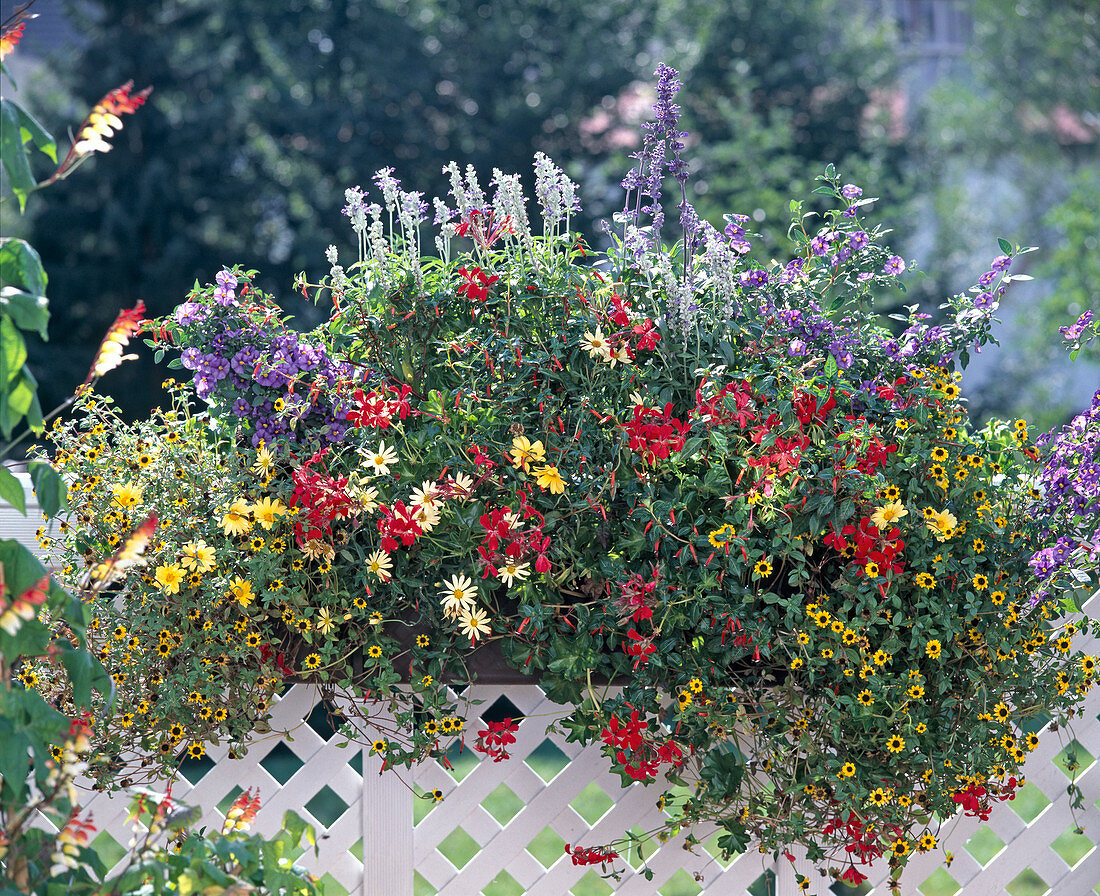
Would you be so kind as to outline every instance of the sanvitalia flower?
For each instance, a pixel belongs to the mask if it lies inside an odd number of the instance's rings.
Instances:
[[[251,583],[238,576],[230,582],[227,594],[235,600],[242,607],[247,607],[254,599]]]
[[[251,507],[245,499],[237,499],[227,510],[223,516],[221,523],[225,535],[232,536],[245,534],[251,529],[252,523],[248,517]]]
[[[460,629],[461,633],[470,637],[472,645],[483,636],[491,633],[491,629],[488,623],[489,618],[485,610],[480,607],[460,615]]]
[[[368,457],[368,466],[374,475],[385,475],[390,472],[389,467],[392,464],[396,464],[398,460],[398,456],[393,447],[386,446],[384,442],[380,442],[378,449],[370,453]]]
[[[318,614],[316,627],[319,632],[324,635],[328,635],[335,627],[336,622],[328,608],[322,608]]]
[[[957,524],[957,518],[949,510],[933,511],[931,514],[926,516],[926,524],[928,529],[938,541],[943,541],[947,540]]]
[[[113,499],[114,503],[123,508],[127,508],[135,506],[142,501],[143,496],[142,489],[134,483],[124,483],[112,487]]]
[[[597,327],[595,333],[586,330],[585,334],[581,341],[581,346],[590,356],[610,360],[611,352],[611,346],[602,332],[601,328]]]
[[[183,547],[182,551],[181,566],[188,571],[201,574],[209,571],[215,567],[215,550],[202,539],[186,543]]]
[[[259,501],[251,505],[251,511],[256,522],[269,531],[277,521],[279,516],[286,512],[286,508],[278,498],[273,499],[265,496]]]
[[[499,574],[501,579],[506,585],[511,586],[514,580],[522,581],[527,578],[529,571],[529,563],[518,563],[510,562],[500,568]]]
[[[885,505],[877,507],[871,517],[872,523],[881,530],[889,527],[895,522],[908,514],[907,510],[902,503],[894,501]]]
[[[158,566],[155,572],[155,579],[158,586],[165,594],[178,594],[180,584],[184,577],[184,572],[177,564],[168,564],[166,565]]]
[[[556,466],[552,465],[545,465],[532,471],[535,475],[537,484],[542,488],[547,489],[553,494],[563,494],[565,490],[565,482]]]
[[[461,613],[473,611],[477,590],[472,581],[464,575],[453,575],[440,591],[443,596],[442,605],[446,615],[456,619]]]
[[[533,443],[523,435],[513,439],[512,446],[510,450],[514,466],[527,472],[528,466],[531,462],[541,462],[545,460],[545,447],[540,439]]]

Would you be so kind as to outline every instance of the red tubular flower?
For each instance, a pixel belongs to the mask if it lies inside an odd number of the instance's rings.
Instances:
[[[840,877],[841,880],[855,886],[860,884],[867,880],[867,876],[858,871],[853,864]]]
[[[565,853],[571,855],[573,864],[577,866],[604,864],[619,858],[618,854],[612,851],[593,848],[571,847],[571,844],[565,844]]]
[[[624,650],[630,656],[636,657],[634,668],[636,670],[640,664],[647,662],[649,655],[655,652],[657,648],[652,642],[651,638],[644,637],[637,632],[633,627],[628,632],[628,637],[634,643],[624,643]]]

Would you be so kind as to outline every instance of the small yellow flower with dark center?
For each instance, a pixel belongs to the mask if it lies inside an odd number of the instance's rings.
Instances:
[[[440,730],[440,726],[438,721],[434,719],[429,719],[423,726],[425,732],[429,735],[434,736],[438,734]]]
[[[259,646],[261,639],[259,633],[253,632],[246,636],[245,641],[248,646],[253,648]]]
[[[387,740],[379,738],[373,741],[371,746],[373,753],[383,753],[387,748]]]
[[[427,687],[431,686],[434,680],[431,675],[426,675],[422,677],[420,682],[422,687]]]
[[[1087,676],[1093,675],[1096,669],[1097,663],[1097,658],[1090,655],[1081,656],[1079,663],[1082,671]]]
[[[159,641],[157,648],[157,655],[164,657],[169,656],[172,652],[172,646],[169,642],[163,641]]]
[[[887,749],[892,753],[899,753],[905,748],[906,744],[905,740],[898,735],[894,735],[887,741]]]
[[[975,574],[971,581],[976,591],[984,591],[988,586],[988,578],[982,574]]]
[[[722,548],[726,546],[735,533],[734,526],[725,523],[724,525],[708,533],[708,540],[711,545],[716,548]]]
[[[942,447],[937,447],[932,450],[931,455],[936,462],[942,463],[946,461],[949,453]]]
[[[868,797],[869,801],[874,805],[880,807],[889,802],[889,793],[882,788],[876,788]]]
[[[918,700],[922,698],[925,692],[924,686],[917,684],[913,684],[907,690],[907,694],[911,699]]]
[[[910,849],[910,845],[908,841],[904,839],[899,839],[894,842],[892,849],[893,855],[897,857],[903,857],[909,853]]]
[[[941,655],[942,649],[940,641],[936,639],[931,639],[926,644],[926,653],[929,658],[936,659]]]
[[[305,634],[312,630],[312,622],[308,619],[298,619],[298,621],[294,624],[299,633]]]
[[[845,762],[838,772],[838,777],[843,778],[850,778],[854,776],[856,771],[854,764],[850,762]]]
[[[1006,593],[1002,590],[992,591],[990,595],[990,599],[994,605],[1000,606],[1006,598]]]
[[[892,655],[880,649],[881,650],[876,651],[872,658],[875,664],[879,666],[884,665],[892,659]]]
[[[803,660],[799,657],[796,657],[791,660],[790,665],[791,670],[797,670],[802,668],[803,664]]]
[[[303,664],[307,670],[316,670],[321,665],[321,660],[320,655],[314,652],[307,655],[304,660]]]
[[[688,682],[688,690],[694,695],[700,694],[703,689],[703,683],[699,678],[695,677]]]
[[[429,637],[425,634],[419,634],[416,639],[416,645],[421,648],[427,648],[430,643]]]
[[[858,636],[855,631],[849,629],[845,629],[842,635],[842,642],[847,646],[852,646],[857,642]]]
[[[438,789],[433,789],[430,793],[431,797],[437,802],[441,802],[444,797],[443,791],[437,788]]]
[[[923,589],[931,589],[936,583],[935,577],[926,572],[921,572],[915,576],[915,581],[918,586]]]
[[[367,602],[362,596],[354,598],[353,605],[357,610],[361,611],[365,610],[367,606]]]
[[[899,500],[901,492],[897,486],[888,485],[883,492],[883,497],[890,502],[895,502]]]
[[[920,838],[918,849],[920,852],[925,853],[935,848],[937,841],[936,837],[927,832]]]
[[[797,640],[799,644],[804,645],[810,641],[810,637],[807,633],[803,632],[799,632],[797,636]]]
[[[1062,636],[1054,641],[1055,648],[1060,652],[1064,654],[1068,652],[1072,643],[1070,638],[1066,636]]]
[[[169,728],[169,734],[172,739],[177,741],[183,738],[184,731],[183,726],[176,722]]]
[[[874,698],[870,691],[865,689],[857,695],[857,699],[860,704],[864,706],[871,706],[874,702]]]
[[[1011,714],[1008,706],[1004,703],[1000,702],[993,708],[993,715],[999,722],[1003,722],[1007,721]]]
[[[873,562],[869,562],[864,566],[864,571],[867,576],[871,578],[877,577],[879,573],[879,568],[877,564]]]
[[[147,453],[143,453],[138,456],[137,461],[139,467],[144,468],[148,467],[152,461],[151,456]]]
[[[830,648],[824,648],[821,652],[821,657],[828,660],[834,658],[834,651]]]
[[[754,569],[755,574],[761,577],[765,577],[771,574],[772,570],[772,566],[766,559],[762,559],[755,564]]]
[[[980,538],[975,538],[972,543],[973,550],[977,553],[982,553],[985,549],[985,545],[984,541]]]
[[[378,645],[371,645],[368,649],[368,656],[373,659],[379,659],[382,655],[382,648]]]
[[[1040,742],[1037,734],[1033,733],[1026,736],[1024,743],[1029,752],[1037,748]]]
[[[677,696],[677,701],[678,705],[681,710],[685,709],[690,706],[693,701],[693,695],[688,691],[680,691]]]
[[[193,759],[197,759],[202,758],[205,754],[205,746],[201,743],[194,743],[189,746],[187,753],[188,756]]]

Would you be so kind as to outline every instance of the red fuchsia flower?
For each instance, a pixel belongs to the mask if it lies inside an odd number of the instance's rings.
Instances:
[[[487,722],[488,728],[478,732],[477,742],[473,748],[477,751],[482,752],[491,757],[494,763],[509,759],[510,755],[507,751],[506,747],[516,742],[515,733],[518,729],[519,723],[514,721],[510,718],[506,718],[500,722]]]
[[[657,648],[652,642],[651,638],[642,636],[632,627],[628,632],[628,637],[632,643],[624,643],[624,650],[630,656],[636,657],[633,669],[637,670],[638,666],[647,662],[649,655],[655,652]]]
[[[514,233],[511,216],[506,216],[498,222],[493,211],[472,210],[466,221],[462,222],[456,229],[456,235],[462,237],[470,237],[483,248],[487,249],[500,238]]]
[[[793,402],[796,414],[803,428],[825,423],[829,412],[836,407],[835,390],[831,388],[827,400],[819,405],[819,398],[811,393],[799,390],[794,391]]]
[[[565,853],[571,855],[573,864],[577,866],[604,864],[619,858],[618,854],[612,851],[593,848],[571,847],[571,844],[565,844]]]
[[[394,417],[401,420],[405,420],[412,409],[407,397],[411,394],[411,387],[402,383],[399,389],[382,386],[383,393],[374,390],[365,395],[361,389],[355,389],[353,397],[358,407],[347,412],[346,420],[359,428],[364,426],[380,429],[387,429]],[[396,396],[387,399],[386,394]]]
[[[749,382],[745,380],[738,384],[728,383],[716,394],[709,399],[704,399],[703,391],[708,380],[704,379],[696,390],[696,405],[692,415],[711,425],[731,425],[735,423],[742,428],[757,418],[754,412],[755,401]]]
[[[410,547],[423,531],[415,515],[415,509],[405,505],[404,501],[397,501],[392,508],[386,505],[379,506],[380,516],[376,523],[381,537],[381,547],[387,554],[397,550],[398,546]]]
[[[859,872],[853,864],[840,876],[840,880],[844,881],[854,886],[858,885],[867,880],[867,876]]]
[[[669,455],[683,449],[685,442],[685,434],[691,425],[672,417],[672,403],[667,403],[663,411],[638,405],[633,408],[633,419],[622,427],[629,436],[629,447],[640,454],[645,463],[656,465],[659,459],[667,459]]]
[[[334,520],[355,515],[361,506],[346,490],[348,481],[347,477],[334,478],[326,472],[320,472],[311,468],[320,463],[328,452],[327,448],[317,452],[292,474],[294,489],[289,502],[291,507],[302,507],[308,522],[308,529],[299,519],[294,525],[297,540],[300,545],[311,539],[321,539],[332,534],[331,524]]]
[[[601,733],[601,739],[608,745],[617,750],[626,750],[633,751],[639,749],[643,744],[642,732],[646,729],[646,724],[639,720],[639,712],[635,709],[627,722],[621,723],[617,716],[612,716],[608,725]]]
[[[486,301],[488,294],[488,287],[500,278],[496,275],[488,276],[476,265],[471,271],[464,267],[459,268],[458,273],[465,279],[465,283],[461,284],[458,289],[458,293],[465,296],[474,301]]]
[[[660,579],[660,573],[658,567],[654,565],[651,578],[647,581],[639,573],[635,573],[624,583],[620,583],[620,596],[618,602],[622,611],[630,616],[635,623],[652,618],[653,614],[652,605],[656,600],[655,592]]]
[[[634,347],[634,351],[650,351],[654,350],[661,337],[653,321],[648,318],[633,326],[632,333],[635,339]]]

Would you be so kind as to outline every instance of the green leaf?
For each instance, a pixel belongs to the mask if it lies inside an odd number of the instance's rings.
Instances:
[[[46,574],[46,570],[41,563],[28,548],[13,539],[0,540],[0,563],[3,567],[5,583],[11,594],[21,595],[41,580]]]
[[[839,368],[836,359],[831,353],[826,360],[824,372],[825,377],[830,378],[834,377],[837,373]]]
[[[25,341],[22,335],[17,329],[11,317],[5,314],[0,316],[0,395],[5,391],[5,386],[14,381],[19,374],[26,360],[27,354]]]
[[[18,328],[25,331],[36,331],[44,340],[48,340],[47,326],[49,320],[48,301],[45,296],[36,296],[4,286],[0,291],[0,311],[6,312]]]
[[[50,133],[46,131],[44,127],[20,105],[9,100],[8,103],[13,107],[20,124],[20,132],[23,143],[32,142],[34,146],[49,157],[53,163],[57,164],[57,149],[55,140]]]
[[[110,679],[96,657],[88,651],[69,648],[61,650],[60,659],[67,672],[71,684],[73,703],[80,707],[88,707],[91,702],[91,692],[93,687],[103,695],[110,693]]]
[[[19,201],[21,213],[25,207],[26,197],[36,184],[21,135],[20,121],[14,103],[4,100],[0,102],[0,160],[6,172],[13,191]]]
[[[26,506],[24,489],[19,479],[6,467],[0,466],[0,499],[2,499],[19,511],[22,515],[26,516]]]
[[[1009,255],[1012,253],[1012,247],[1010,243],[1006,240],[1002,238],[998,238],[997,242],[1002,252]]]
[[[67,492],[65,484],[57,470],[48,463],[43,461],[34,461],[29,466],[29,471],[40,507],[45,515],[52,518],[61,510],[66,509],[67,505]]]

